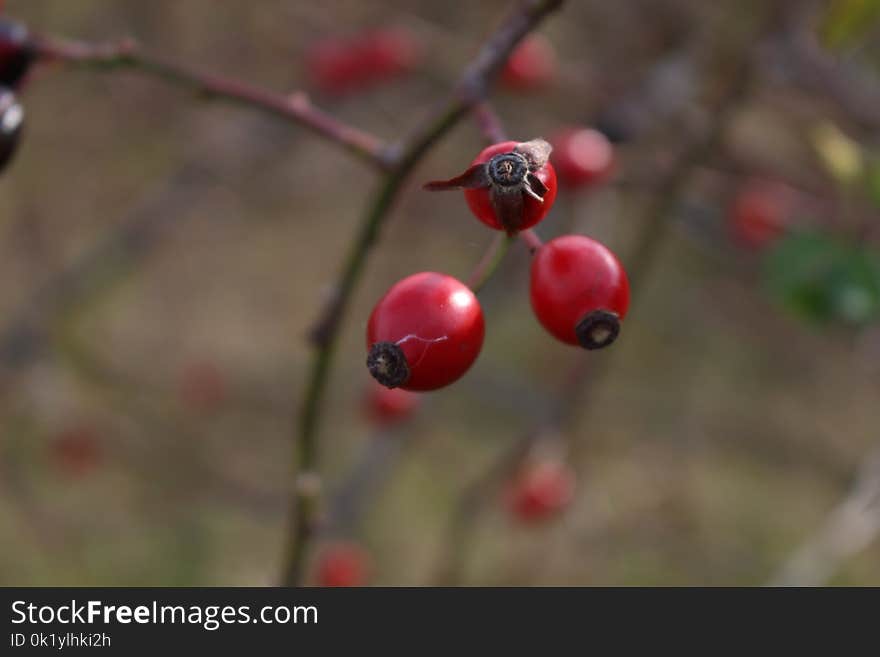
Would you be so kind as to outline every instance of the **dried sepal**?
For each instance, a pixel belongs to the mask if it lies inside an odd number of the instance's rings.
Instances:
[[[424,184],[423,188],[429,191],[442,191],[454,189],[476,189],[489,187],[491,183],[488,173],[488,168],[486,164],[477,164],[472,166],[460,175],[444,181],[431,181]]]
[[[547,164],[553,147],[546,141],[540,138],[536,138],[527,142],[518,143],[513,151],[524,156],[528,163],[530,172],[535,172]]]

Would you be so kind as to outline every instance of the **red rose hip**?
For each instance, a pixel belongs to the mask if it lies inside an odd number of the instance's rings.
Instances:
[[[353,543],[337,543],[326,547],[319,557],[317,572],[317,582],[319,586],[330,587],[350,587],[363,586],[367,581],[369,575],[370,563],[369,557],[364,549]]]
[[[519,91],[530,91],[538,89],[547,85],[555,79],[558,67],[556,53],[551,43],[540,35],[534,34],[528,36],[517,46],[508,59],[501,73],[501,83],[509,89]]]
[[[507,501],[509,509],[517,519],[526,522],[533,522],[545,520],[557,514],[567,507],[573,498],[575,486],[575,474],[565,463],[551,460],[529,464],[520,471],[507,489]]]
[[[31,43],[30,34],[25,26],[10,19],[0,18],[0,84],[14,89],[18,88],[28,71],[35,58],[35,52]]]
[[[581,188],[606,180],[612,172],[614,165],[614,149],[608,138],[599,131],[588,128],[569,128],[558,133],[550,140],[553,145],[552,157],[560,182],[572,188]]]
[[[15,94],[10,90],[0,87],[0,172],[8,165],[17,151],[24,123],[24,110],[17,100]]]
[[[450,180],[429,182],[423,187],[430,191],[441,191],[460,188],[464,190],[465,199],[473,214],[482,222],[492,228],[507,231],[510,235],[538,224],[547,215],[555,200],[557,192],[556,173],[549,159],[552,148],[549,143],[541,139],[535,139],[527,142],[501,142],[488,147],[479,154],[464,173]]]
[[[362,33],[348,38],[329,38],[314,44],[306,54],[306,68],[313,83],[323,91],[332,94],[344,94],[354,92],[411,71],[415,67],[420,55],[418,42],[409,32],[401,28],[386,28]]]
[[[630,295],[628,278],[621,264],[614,254],[599,242],[581,235],[568,235],[554,239],[539,248],[532,263],[530,289],[531,303],[538,320],[550,333],[563,342],[589,349],[598,349],[610,345],[618,336],[620,325],[628,310]]]
[[[402,387],[406,390],[425,391],[441,388],[457,380],[469,369],[480,353],[484,336],[484,320],[479,301],[468,287],[453,277],[441,273],[423,272],[408,277],[396,283],[376,305],[369,319],[367,330],[368,368],[373,377],[388,388]]]
[[[794,203],[792,190],[784,185],[770,181],[751,181],[739,190],[728,212],[727,218],[731,235],[742,246],[754,249],[761,249],[782,236],[789,227]]]
[[[385,427],[399,423],[410,417],[417,408],[421,400],[420,394],[397,388],[390,389],[372,380],[365,398],[365,411],[368,418],[374,425]]]

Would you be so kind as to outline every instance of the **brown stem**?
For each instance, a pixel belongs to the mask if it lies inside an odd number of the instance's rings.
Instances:
[[[508,16],[488,39],[462,75],[451,96],[403,145],[390,151],[396,155],[367,212],[351,246],[334,293],[312,333],[315,348],[305,387],[306,391],[295,427],[296,471],[314,474],[317,468],[317,436],[321,410],[333,357],[341,326],[371,250],[398,194],[414,168],[436,142],[446,135],[456,123],[484,98],[503,64],[520,40],[539,24],[541,20],[561,6],[563,0],[520,0]],[[318,507],[317,496],[311,493],[318,487],[297,487],[293,497],[288,545],[282,583],[290,587],[303,583],[308,548],[315,532]]]
[[[393,152],[377,137],[342,122],[311,104],[307,95],[302,92],[287,94],[272,92],[243,81],[217,75],[198,72],[176,62],[144,52],[133,40],[126,40],[114,43],[96,44],[43,37],[34,39],[38,56],[48,60],[108,70],[127,68],[157,77],[212,98],[219,98],[252,107],[304,126],[328,140],[341,146],[380,169],[389,170],[394,164]]]
[[[478,127],[489,145],[509,140],[507,136],[500,118],[488,102],[484,101],[476,105],[473,111],[473,115]]]

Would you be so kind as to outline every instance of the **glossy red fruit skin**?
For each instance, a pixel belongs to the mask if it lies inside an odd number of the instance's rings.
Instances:
[[[524,230],[532,227],[544,219],[554,203],[557,193],[557,180],[556,173],[552,164],[548,163],[534,174],[544,183],[548,190],[544,197],[542,202],[529,196],[525,196],[523,222],[518,230]],[[498,230],[506,230],[497,217],[491,202],[489,189],[464,189],[465,199],[471,211],[478,220],[492,228]],[[487,162],[496,155],[513,151],[517,144],[514,140],[492,145],[481,151],[475,159],[471,162],[471,166]]]
[[[613,173],[615,166],[614,147],[605,135],[598,131],[590,128],[568,128],[557,133],[550,141],[553,146],[551,155],[560,183],[571,188],[582,188],[606,181]]]
[[[544,461],[526,466],[507,489],[507,501],[509,509],[516,519],[526,523],[531,523],[546,520],[558,514],[569,505],[574,495],[575,485],[575,474],[566,464],[555,461]]]
[[[319,558],[317,569],[317,585],[325,587],[353,587],[364,586],[368,579],[370,567],[369,557],[365,550],[359,546],[351,543],[338,543],[324,548]]]
[[[422,272],[408,277],[396,283],[376,305],[369,319],[367,329],[367,347],[368,351],[377,343],[393,343],[403,351],[410,370],[409,378],[398,387],[412,391],[427,391],[444,387],[464,375],[479,355],[483,342],[485,329],[482,310],[476,296],[465,284],[450,276],[434,272]]]
[[[577,235],[566,235],[547,242],[539,248],[533,259],[531,270],[530,294],[532,307],[536,316],[545,329],[562,342],[578,346],[579,342],[575,329],[577,325],[588,313],[598,310],[605,310],[616,314],[620,320],[624,319],[628,310],[630,299],[629,282],[622,265],[613,253],[600,243],[585,236]]]
[[[0,17],[0,84],[16,90],[20,86],[35,58],[34,51],[30,43],[29,31],[21,24],[9,19]]]
[[[420,404],[421,398],[420,394],[397,388],[390,389],[375,381],[371,380],[365,399],[365,410],[368,420],[374,425],[380,427],[388,427],[399,423],[411,417]]]
[[[517,91],[533,91],[544,87],[553,82],[556,77],[558,66],[556,53],[551,43],[541,35],[529,35],[521,42],[511,54],[501,72],[501,82],[506,88]]]
[[[76,425],[60,431],[52,441],[50,445],[51,457],[58,469],[68,476],[81,477],[88,475],[99,467],[103,460],[103,453],[98,440],[98,431],[90,425]]]
[[[768,181],[752,181],[739,190],[728,212],[728,226],[734,241],[747,248],[758,250],[767,246],[785,234],[789,226],[793,202],[793,196],[791,190],[783,185]]]
[[[17,152],[24,124],[24,110],[12,91],[0,86],[0,171],[6,168]]]

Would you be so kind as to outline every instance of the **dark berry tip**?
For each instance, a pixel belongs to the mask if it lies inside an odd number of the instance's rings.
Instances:
[[[401,386],[408,380],[410,373],[409,367],[403,350],[398,346],[389,342],[376,342],[370,349],[367,359],[367,366],[370,373],[379,383],[389,388],[395,388]]]
[[[529,170],[528,162],[524,156],[515,152],[498,154],[488,161],[488,170],[489,176],[492,182],[502,187],[514,187],[521,186],[525,180]]]
[[[610,311],[600,309],[591,312],[584,316],[576,326],[575,332],[581,346],[588,350],[601,349],[610,345],[617,339],[620,331],[620,320],[617,314]]]

